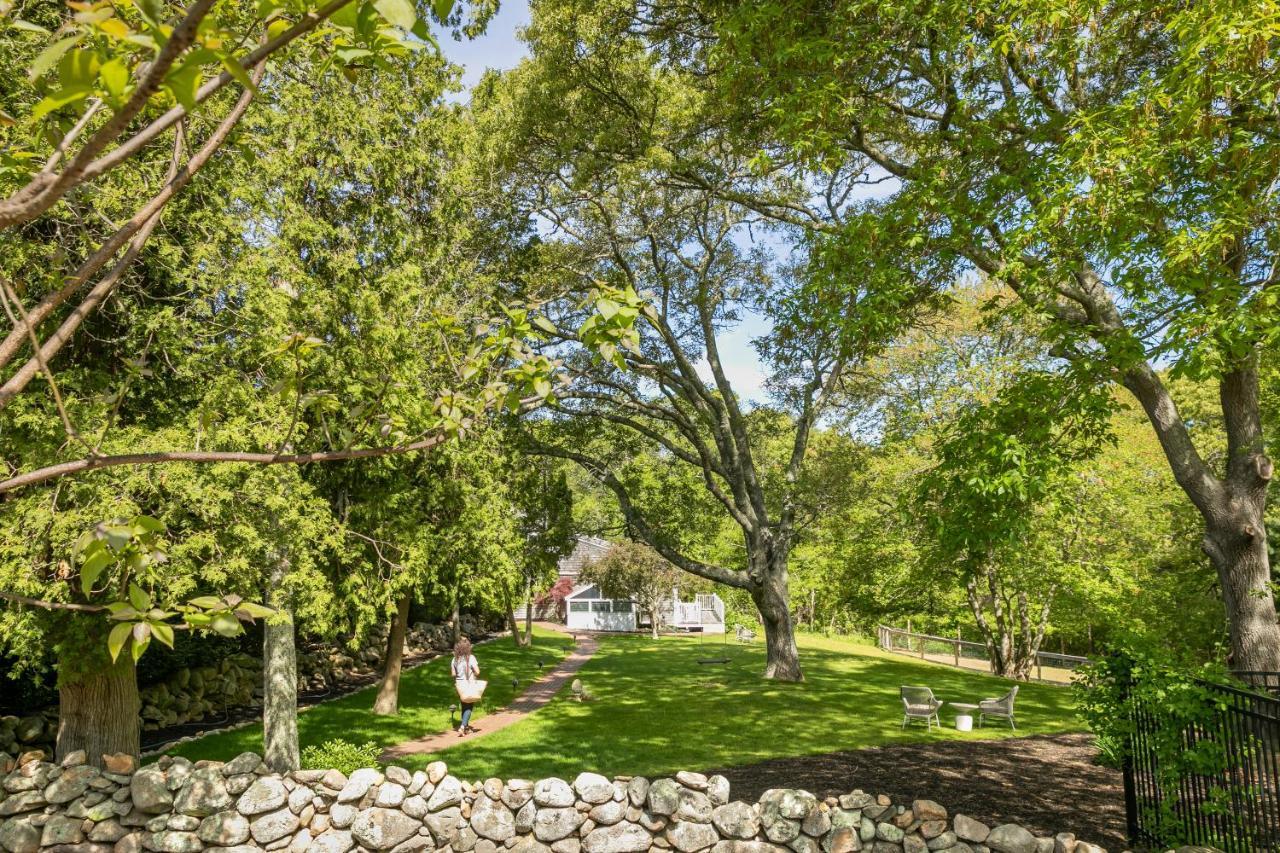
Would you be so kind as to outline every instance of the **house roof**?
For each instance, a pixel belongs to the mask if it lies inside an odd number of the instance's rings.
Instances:
[[[577,536],[575,546],[572,552],[558,562],[558,573],[560,577],[567,577],[576,578],[586,566],[594,563],[603,557],[614,544],[602,538],[590,536]]]

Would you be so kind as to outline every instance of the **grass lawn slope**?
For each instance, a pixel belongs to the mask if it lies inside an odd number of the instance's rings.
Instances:
[[[659,775],[677,770],[740,765],[775,757],[803,755],[907,741],[943,741],[1084,730],[1084,724],[1076,717],[1069,688],[1024,683],[1017,699],[1018,732],[997,725],[968,734],[954,731],[954,711],[945,705],[941,713],[946,728],[927,733],[920,726],[901,731],[900,684],[925,684],[943,701],[971,702],[1003,693],[1011,683],[983,674],[913,660],[847,641],[801,636],[799,640],[806,681],[798,685],[763,681],[764,651],[761,644],[723,647],[718,639],[664,638],[656,642],[643,637],[604,637],[596,656],[578,673],[595,700],[581,704],[564,692],[541,711],[508,728],[430,756],[416,756],[403,762],[417,767],[438,756],[448,762],[452,771],[467,779],[561,776],[571,778],[583,769],[612,774]],[[703,665],[697,661],[726,654],[732,659],[725,665]]]
[[[398,716],[373,716],[371,709],[376,690],[376,684],[338,699],[307,708],[299,716],[299,736],[302,749],[338,738],[359,745],[372,741],[383,748],[428,734],[443,731],[449,727],[449,705],[458,701],[449,672],[449,659],[446,655],[402,673]],[[509,703],[513,697],[512,678],[519,679],[521,691],[540,674],[538,660],[544,660],[547,669],[560,661],[572,647],[572,640],[564,634],[539,631],[533,648],[517,649],[508,636],[477,646],[476,652],[489,685],[483,702],[476,710],[475,720],[478,725],[486,712]],[[244,751],[262,752],[261,724],[212,735],[173,748],[168,752],[195,760],[204,759],[227,760]]]

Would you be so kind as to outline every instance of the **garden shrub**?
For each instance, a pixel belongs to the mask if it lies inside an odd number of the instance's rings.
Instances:
[[[303,767],[307,769],[336,769],[348,775],[363,767],[376,767],[382,750],[375,742],[369,742],[358,746],[341,739],[334,739],[317,746],[313,745],[305,748],[301,756]]]
[[[1158,836],[1154,840],[1162,845],[1176,845],[1204,839],[1191,839],[1186,814],[1178,814],[1187,777],[1200,777],[1205,795],[1198,803],[1186,804],[1206,815],[1214,813],[1230,817],[1232,796],[1244,793],[1221,783],[1232,759],[1224,738],[1217,737],[1227,700],[1213,685],[1239,687],[1219,664],[1183,664],[1171,659],[1164,651],[1138,643],[1129,642],[1079,670],[1074,688],[1079,710],[1095,734],[1100,764],[1124,768],[1132,737],[1138,730],[1135,713],[1144,719],[1141,731],[1147,754],[1144,762],[1161,794],[1156,803],[1142,802],[1141,825]],[[1187,739],[1190,730],[1202,732],[1201,736]],[[1236,744],[1236,755],[1249,746]]]

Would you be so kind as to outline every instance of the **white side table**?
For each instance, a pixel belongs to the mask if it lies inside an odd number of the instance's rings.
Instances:
[[[955,726],[957,731],[961,731],[968,732],[973,730],[973,712],[977,710],[979,706],[975,704],[971,704],[951,702],[949,704],[956,709],[957,713]]]

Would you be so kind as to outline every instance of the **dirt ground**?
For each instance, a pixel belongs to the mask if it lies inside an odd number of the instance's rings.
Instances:
[[[953,813],[962,813],[991,825],[1016,821],[1039,835],[1067,831],[1113,852],[1125,849],[1125,819],[1121,773],[1095,764],[1091,735],[1072,734],[983,741],[891,745],[858,750],[772,760],[753,765],[707,770],[727,776],[735,799],[751,802],[770,787],[798,787],[822,797],[846,793],[856,788],[875,794],[887,794],[898,804],[918,798],[933,799]]]

